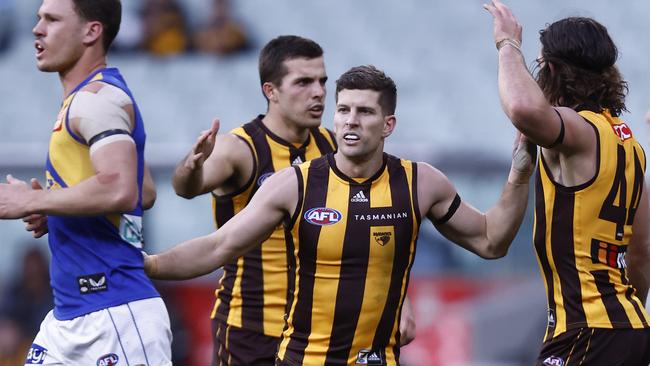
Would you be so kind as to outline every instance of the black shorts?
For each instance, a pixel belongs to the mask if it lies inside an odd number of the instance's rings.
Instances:
[[[562,366],[566,365],[601,366],[647,366],[650,362],[650,329],[614,329],[578,328],[568,331],[543,344],[540,354],[535,365],[540,366]]]
[[[216,318],[212,320],[213,340],[213,366],[274,366],[277,352],[280,341],[280,337],[273,337],[249,330],[228,325],[221,319]]]

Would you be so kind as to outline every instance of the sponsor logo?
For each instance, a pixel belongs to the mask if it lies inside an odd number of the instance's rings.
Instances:
[[[94,293],[108,290],[107,282],[106,277],[104,273],[96,273],[98,274],[85,275],[77,278],[80,293],[85,294]]]
[[[621,269],[625,269],[627,266],[625,256],[627,249],[627,245],[618,245],[600,241],[592,238],[591,248],[592,262],[604,264],[612,268]]]
[[[624,123],[620,123],[622,124],[612,125],[613,130],[616,134],[621,140],[622,141],[632,138],[632,132],[630,128]]]
[[[27,354],[27,357],[25,363],[27,365],[38,365],[43,364],[45,357],[47,353],[47,349],[41,346],[34,343],[30,348]]]
[[[260,176],[257,181],[258,186],[261,186],[265,181],[268,178],[275,173],[271,172],[268,172],[270,173],[266,173]]]
[[[369,201],[364,194],[363,191],[359,191],[358,193],[354,195],[351,199],[351,202],[369,202]]]
[[[302,159],[299,156],[297,157],[292,161],[292,165],[298,165],[303,163]]]
[[[112,353],[101,356],[98,360],[96,364],[98,366],[113,366],[118,364],[119,358],[116,354]]]
[[[304,215],[304,219],[308,222],[312,224],[322,226],[326,225],[330,225],[338,223],[342,218],[342,214],[338,211],[334,209],[323,207],[319,207],[308,210]]]
[[[556,325],[556,318],[554,309],[548,309],[547,317],[548,325],[549,328],[554,328]]]
[[[120,236],[122,239],[135,247],[140,249],[143,248],[144,242],[142,226],[142,217],[133,215],[123,214],[120,218],[120,229],[119,227]]]
[[[562,358],[555,356],[550,356],[543,361],[543,365],[556,366],[564,366],[564,361]]]
[[[379,245],[384,246],[389,242],[392,235],[392,232],[376,232],[372,233],[375,240]]]
[[[380,351],[364,349],[359,350],[355,364],[368,365],[383,365],[383,359],[382,354]]]
[[[358,221],[381,220],[388,220],[397,219],[408,218],[408,212],[392,212],[394,213],[371,214],[360,214],[362,215],[356,214],[354,215],[354,219]]]

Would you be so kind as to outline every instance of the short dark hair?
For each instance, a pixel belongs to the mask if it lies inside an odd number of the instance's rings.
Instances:
[[[317,43],[309,39],[292,35],[283,35],[273,39],[266,44],[261,51],[259,58],[259,65],[260,85],[269,82],[280,87],[283,77],[289,73],[283,62],[287,60],[298,58],[314,59],[323,56],[323,50]]]
[[[122,9],[120,0],[72,0],[74,5],[74,9],[79,16],[88,21],[98,21],[102,23],[103,29],[103,38],[102,40],[105,51],[108,51],[113,41],[116,37],[119,31],[121,20]]]
[[[589,110],[600,114],[606,108],[613,116],[617,116],[626,109],[625,98],[628,90],[627,86],[615,64],[618,56],[618,51],[606,28],[594,19],[582,17],[569,17],[553,23],[539,33],[542,46],[542,64],[536,75],[537,81],[551,104],[569,107],[577,111]],[[549,66],[553,64],[553,73]]]
[[[393,80],[382,71],[371,65],[360,66],[354,67],[342,74],[336,82],[336,100],[338,103],[338,94],[342,89],[355,90],[373,90],[380,93],[379,99],[379,103],[385,115],[391,115],[395,114],[397,93],[396,86]]]

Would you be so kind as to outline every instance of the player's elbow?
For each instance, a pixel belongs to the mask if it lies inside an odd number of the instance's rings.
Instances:
[[[112,196],[109,204],[112,212],[128,212],[133,210],[136,208],[138,201],[138,192],[136,187],[130,188],[125,188],[116,190]]]
[[[477,253],[481,258],[491,260],[498,259],[503,257],[507,255],[509,245],[504,245],[501,243],[492,244],[494,243],[489,243],[483,250]]]

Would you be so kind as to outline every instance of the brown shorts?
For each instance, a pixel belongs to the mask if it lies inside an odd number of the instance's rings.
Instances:
[[[213,366],[274,366],[277,352],[280,341],[280,337],[273,337],[245,329],[231,326],[226,324],[223,320],[216,318],[212,320],[213,340]]]
[[[535,365],[540,366],[563,366],[567,365],[574,366],[647,366],[650,362],[650,329],[610,329],[588,328],[579,328],[570,330],[543,344],[540,354]]]

